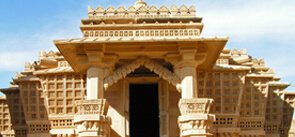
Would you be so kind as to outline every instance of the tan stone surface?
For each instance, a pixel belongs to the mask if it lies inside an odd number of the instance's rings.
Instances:
[[[203,26],[201,17],[197,17],[195,8],[183,6],[179,7],[174,6],[170,8],[164,6],[157,8],[139,0],[135,5],[128,8],[120,7],[116,9],[112,7],[106,8],[88,8],[88,18],[81,20],[82,38],[59,40],[54,41],[60,52],[40,52],[39,58],[36,62],[26,64],[24,71],[17,74],[13,80],[11,88],[1,89],[8,98],[0,98],[0,128],[2,136],[13,135],[34,137],[39,136],[66,137],[126,137],[130,137],[129,120],[129,84],[158,83],[160,137],[167,137],[247,137],[251,136],[262,137],[283,137],[292,136],[294,130],[291,122],[295,104],[295,93],[284,91],[290,84],[282,82],[275,75],[272,69],[268,68],[263,61],[252,57],[244,50],[229,50],[224,48],[228,37],[201,37]]]

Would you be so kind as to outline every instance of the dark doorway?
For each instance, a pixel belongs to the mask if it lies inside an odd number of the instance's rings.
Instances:
[[[130,98],[129,108],[130,110],[130,137],[159,137],[159,112],[158,91],[158,85],[156,84],[130,84],[129,88],[130,92],[129,96]]]

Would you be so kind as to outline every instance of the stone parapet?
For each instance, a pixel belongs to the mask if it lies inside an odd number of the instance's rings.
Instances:
[[[212,129],[211,127],[213,126],[213,122],[215,119],[215,115],[211,114],[209,114],[211,106],[213,102],[213,99],[205,98],[196,98],[192,99],[180,99],[179,104],[179,106],[181,114],[178,119],[178,123],[180,128],[180,136],[183,137],[206,137],[211,136],[213,135],[210,129]]]
[[[162,6],[158,8],[154,6],[143,6],[137,7],[137,5],[133,6],[131,6],[127,8],[123,7],[116,8],[112,7],[105,8],[101,7],[94,9],[91,7],[88,8],[88,15],[89,19],[102,18],[119,18],[117,19],[132,18],[138,17],[145,18],[161,18],[176,17],[180,18],[180,17],[184,18],[195,17],[196,15],[196,10],[194,6],[189,6],[191,7],[183,6],[185,5],[179,7],[175,6],[170,7]]]
[[[110,117],[106,116],[106,115],[108,108],[108,104],[106,100],[107,99],[98,99],[96,100],[85,100],[76,102],[77,104],[78,111],[77,116],[74,117],[74,122],[77,126],[76,125],[76,129],[79,135],[79,137],[110,137],[110,127],[111,121]]]

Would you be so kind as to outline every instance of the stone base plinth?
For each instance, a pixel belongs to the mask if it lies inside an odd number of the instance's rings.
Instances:
[[[202,98],[197,98],[195,99],[181,99],[179,102],[179,106],[181,114],[178,119],[178,123],[180,128],[180,137],[209,137],[213,136],[212,132],[211,131],[213,124],[214,119],[215,121],[215,115],[209,114],[210,108],[213,102],[213,100],[212,99]]]
[[[110,118],[106,116],[108,105],[105,99],[99,99],[97,100],[89,100],[81,101],[77,102],[78,113],[79,114],[74,117],[74,122],[77,126],[76,125],[76,130],[78,134],[79,137],[110,137],[110,128],[111,120]]]

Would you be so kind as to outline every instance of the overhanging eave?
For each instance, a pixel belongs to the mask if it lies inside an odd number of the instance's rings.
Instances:
[[[201,69],[211,69],[214,65],[221,52],[225,45],[228,39],[227,37],[216,37],[210,38],[198,37],[196,38],[190,37],[182,40],[181,38],[173,39],[166,38],[160,39],[153,38],[149,39],[148,38],[140,39],[136,38],[126,39],[120,39],[110,38],[103,40],[99,38],[85,38],[79,39],[59,40],[53,41],[61,53],[69,63],[76,72],[86,71],[87,67],[87,49],[95,50],[99,50],[104,53],[104,56],[115,55],[120,58],[135,58],[139,56],[147,56],[151,58],[164,58],[164,56],[171,53],[175,54],[179,54],[179,49],[183,46],[194,46],[201,49],[197,52],[203,52],[207,54],[205,61],[198,67]]]

